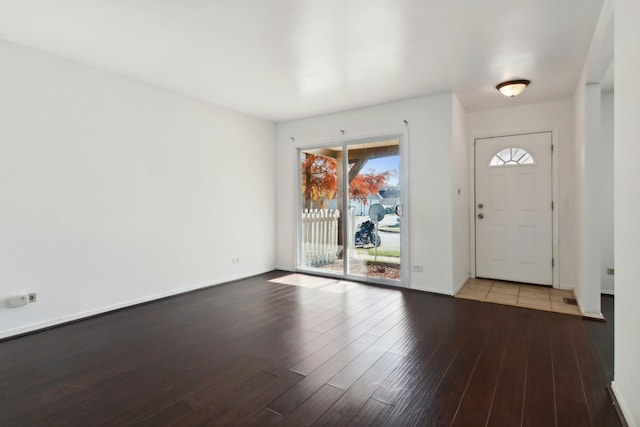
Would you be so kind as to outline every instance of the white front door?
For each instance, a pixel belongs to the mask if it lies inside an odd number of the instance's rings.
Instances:
[[[475,187],[476,276],[480,277],[546,285],[552,284],[552,141],[550,132],[532,134],[476,139],[475,144]]]

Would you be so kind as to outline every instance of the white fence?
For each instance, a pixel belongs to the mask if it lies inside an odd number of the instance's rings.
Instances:
[[[338,245],[338,220],[340,216],[340,212],[336,209],[330,209],[313,210],[305,209],[302,213],[302,261],[304,266],[318,266],[330,264],[336,261],[339,248]]]

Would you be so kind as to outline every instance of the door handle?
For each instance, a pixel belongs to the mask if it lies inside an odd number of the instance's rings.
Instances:
[[[481,213],[480,213],[477,215],[478,219],[483,219],[484,217],[485,216]]]

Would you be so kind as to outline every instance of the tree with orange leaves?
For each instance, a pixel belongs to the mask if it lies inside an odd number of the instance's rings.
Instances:
[[[302,191],[305,209],[322,209],[326,208],[326,202],[336,197],[338,182],[337,163],[336,159],[310,153],[304,153],[304,157],[301,168],[302,172]],[[349,184],[349,198],[359,200],[365,205],[368,204],[368,196],[378,194],[382,186],[384,185],[392,172],[377,173],[372,169],[366,174],[359,173],[355,175]]]
[[[337,188],[338,178],[337,173],[336,160],[332,158],[309,153],[305,153],[304,159],[302,163],[302,191],[305,209],[322,209],[326,208],[326,201],[334,198]]]
[[[389,171],[383,173],[377,174],[372,168],[368,174],[357,174],[349,184],[349,198],[351,199],[360,200],[364,205],[368,205],[368,196],[378,194],[381,188],[386,182],[390,175]]]

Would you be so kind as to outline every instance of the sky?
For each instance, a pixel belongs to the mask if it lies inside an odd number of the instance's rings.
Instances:
[[[399,171],[400,167],[398,155],[391,156],[369,160],[362,169],[360,173],[369,173],[372,168],[376,173],[382,173],[386,171],[391,171],[392,173],[387,181],[387,185],[398,185],[399,181]]]

